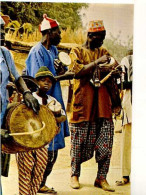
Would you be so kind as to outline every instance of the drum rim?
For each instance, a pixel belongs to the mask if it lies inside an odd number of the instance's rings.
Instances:
[[[20,143],[17,142],[14,138],[15,137],[11,138],[11,142],[13,142],[16,146],[21,147],[21,151],[13,151],[12,152],[11,147],[7,147],[7,145],[6,144],[2,144],[6,147],[4,148],[8,148],[9,151],[4,150],[3,149],[4,153],[6,151],[6,153],[16,153],[23,152],[23,148],[25,153],[25,151],[34,150],[40,148],[42,148],[51,142],[59,132],[58,130],[57,121],[55,125],[56,127],[56,131],[53,132],[55,132],[53,138],[49,141],[41,146],[32,148],[32,147],[25,146]],[[12,113],[17,107],[21,105],[25,105],[25,103],[21,102],[17,102],[19,103],[10,108],[9,112],[7,113],[6,120],[7,121],[6,124],[6,128],[7,128],[9,132],[11,132],[10,129],[10,117]],[[48,111],[51,112],[52,116],[54,119],[54,121],[56,121],[55,117],[53,113],[50,109],[48,109],[46,105],[40,105],[42,106],[46,108],[47,108]]]

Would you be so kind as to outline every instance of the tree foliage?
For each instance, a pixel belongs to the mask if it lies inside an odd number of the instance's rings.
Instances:
[[[2,2],[1,5],[1,12],[10,16],[12,20],[17,20],[21,25],[24,23],[31,23],[35,26],[39,25],[43,18],[43,14],[46,13],[49,17],[57,20],[62,28],[65,29],[70,26],[73,30],[78,28],[82,26],[81,17],[79,14],[80,9],[89,7],[88,6],[88,4],[82,3],[59,3],[41,2]]]

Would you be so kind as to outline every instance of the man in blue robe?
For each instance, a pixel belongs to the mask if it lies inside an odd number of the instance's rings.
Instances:
[[[43,20],[39,27],[42,34],[42,40],[30,50],[28,57],[26,61],[26,74],[30,76],[34,77],[38,70],[41,66],[45,66],[49,68],[49,69],[53,74],[55,77],[58,73],[56,67],[55,69],[54,60],[58,59],[58,51],[56,47],[59,43],[61,39],[59,25],[57,21],[50,18],[49,19],[45,13],[43,16]],[[47,177],[51,172],[54,164],[57,158],[58,150],[59,149],[61,149],[65,147],[65,143],[64,138],[65,137],[69,136],[69,132],[68,121],[66,120],[65,122],[61,123],[61,129],[60,133],[56,135],[53,141],[49,144],[48,153],[48,164],[45,172],[43,181],[40,187],[40,189],[39,193],[50,192],[52,192],[52,189],[51,189],[46,186],[45,185]],[[60,83],[56,82],[49,92],[48,95],[50,95],[57,99],[61,104],[63,109],[65,110],[64,104],[61,91]]]
[[[19,92],[23,93],[23,97],[25,104],[29,107],[30,107],[37,113],[39,110],[39,105],[38,101],[34,98],[30,91],[27,87],[24,81],[17,71],[12,57],[10,52],[9,51],[5,46],[4,48],[5,42],[5,26],[9,23],[10,19],[8,15],[2,15],[4,16],[0,16],[0,32],[1,36],[0,39],[1,44],[0,49],[0,80],[1,84],[0,91],[0,99],[1,103],[0,105],[1,109],[0,118],[0,130],[1,142],[3,143],[9,139],[10,137],[8,133],[8,130],[2,129],[5,128],[5,122],[4,120],[8,103],[9,102],[8,97],[8,92],[6,88],[11,78],[13,77],[16,86]],[[1,175],[7,177],[8,177],[9,166],[10,158],[10,154],[7,154],[2,152],[1,155]],[[1,190],[1,194],[2,194],[2,190],[0,189]]]

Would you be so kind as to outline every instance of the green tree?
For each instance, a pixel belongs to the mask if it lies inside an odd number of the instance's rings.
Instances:
[[[82,3],[62,3],[36,2],[2,2],[1,5],[1,12],[10,16],[12,20],[17,20],[21,25],[24,23],[31,23],[35,26],[38,26],[42,20],[43,14],[46,13],[49,17],[57,20],[62,28],[65,29],[70,26],[72,30],[76,29],[82,26],[81,17],[79,14],[79,12],[83,7],[86,8],[88,7],[88,4]]]

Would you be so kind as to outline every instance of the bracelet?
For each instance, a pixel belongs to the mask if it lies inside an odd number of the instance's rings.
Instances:
[[[31,93],[32,92],[28,89],[29,90],[24,91],[23,96],[27,93]]]

